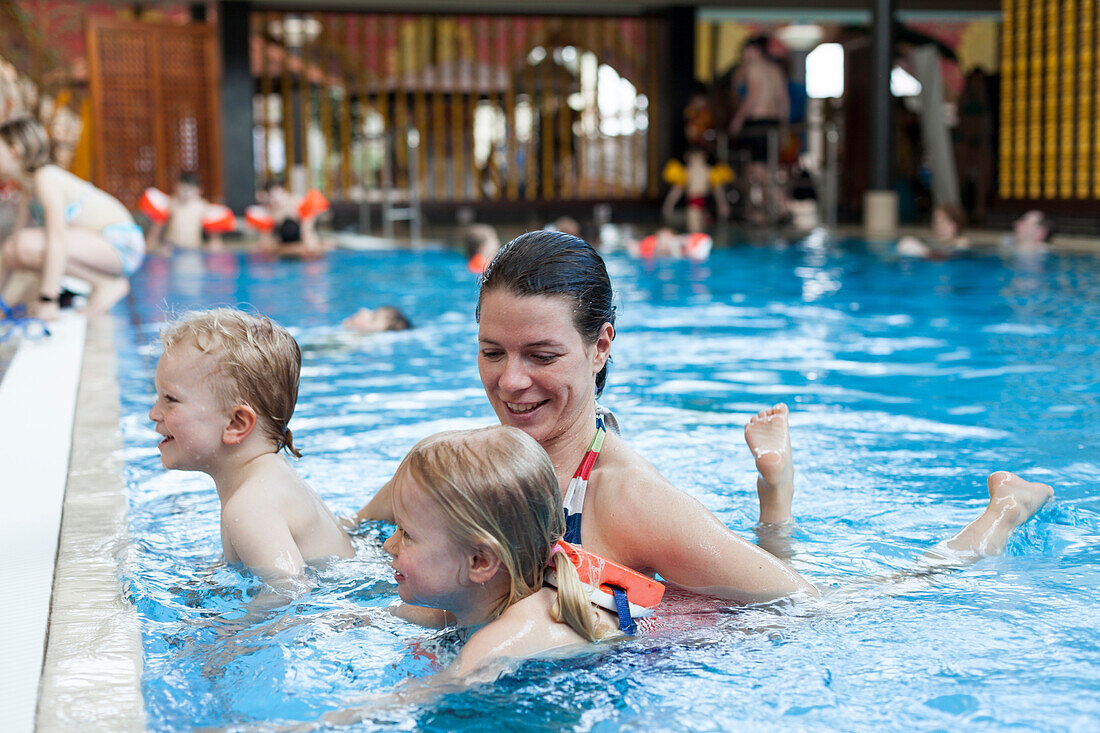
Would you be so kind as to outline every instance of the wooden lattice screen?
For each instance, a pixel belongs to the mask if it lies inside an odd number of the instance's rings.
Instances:
[[[170,192],[182,171],[198,172],[207,198],[218,199],[222,192],[220,139],[217,102],[219,78],[213,26],[205,24],[168,25],[89,18],[87,32],[90,85],[94,112],[93,181],[132,208],[146,187],[153,185]]]

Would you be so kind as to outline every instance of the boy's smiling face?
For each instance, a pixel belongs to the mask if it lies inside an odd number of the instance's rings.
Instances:
[[[224,446],[222,438],[224,428],[229,424],[229,412],[217,399],[212,386],[217,376],[213,374],[214,359],[203,353],[192,343],[185,341],[176,344],[162,355],[158,363],[155,380],[157,398],[148,416],[156,425],[156,432],[164,437],[159,446],[162,463],[166,469],[205,471],[211,473]]]

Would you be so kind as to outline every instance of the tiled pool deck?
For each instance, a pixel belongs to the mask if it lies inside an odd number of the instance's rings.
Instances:
[[[0,646],[6,655],[0,676],[0,728],[6,731],[143,730],[144,717],[141,693],[141,645],[138,618],[121,593],[119,566],[128,548],[126,495],[121,470],[117,383],[111,321],[66,314],[54,326],[50,338],[24,342],[0,378],[0,494],[3,498],[0,580],[9,597],[0,611]]]

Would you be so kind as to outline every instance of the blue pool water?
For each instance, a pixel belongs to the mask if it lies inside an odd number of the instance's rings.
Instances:
[[[790,562],[824,591],[822,602],[705,614],[566,661],[529,661],[496,682],[424,702],[377,699],[364,729],[484,730],[487,726],[528,730],[955,729],[1093,730],[1100,717],[1100,571],[1097,437],[1100,433],[1100,260],[1053,257],[1038,265],[980,258],[935,263],[893,261],[861,243],[808,242],[717,251],[708,264],[664,263],[652,267],[611,255],[608,265],[620,297],[614,361],[604,402],[619,414],[627,441],[742,536],[752,537],[756,513],[753,461],[741,438],[748,415],[779,400],[790,403],[798,485]],[[430,672],[453,654],[454,638],[394,621],[382,609],[397,597],[381,542],[388,528],[368,525],[356,539],[357,557],[315,571],[316,589],[264,621],[242,617],[256,585],[220,560],[217,498],[206,476],[162,470],[147,413],[152,401],[158,322],[196,305],[248,304],[290,327],[304,348],[301,399],[291,426],[304,456],[296,465],[339,515],[354,512],[384,482],[413,442],[439,430],[494,422],[476,373],[475,282],[453,253],[335,253],[323,262],[258,262],[233,254],[152,259],[137,277],[129,310],[116,309],[126,468],[134,546],[125,566],[127,588],[145,626],[145,700],[151,729],[171,730],[311,719]],[[930,576],[909,573],[915,556],[975,518],[986,503],[985,476],[1003,467],[1055,486],[1057,499],[1014,536],[1005,556]],[[353,337],[337,325],[360,305],[396,304],[418,327],[406,333]]]

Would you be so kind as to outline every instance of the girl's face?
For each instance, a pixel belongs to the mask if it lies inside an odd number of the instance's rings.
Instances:
[[[229,422],[229,412],[222,406],[209,385],[213,379],[210,360],[191,344],[182,341],[163,354],[158,363],[155,380],[157,398],[148,416],[156,425],[156,430],[163,438],[159,445],[162,463],[167,469],[204,471],[208,473],[216,467],[217,459],[223,449],[222,432]]]
[[[401,470],[394,480],[394,514],[397,530],[385,541],[383,548],[394,557],[391,562],[400,597],[410,604],[456,612],[465,607],[463,599],[471,587],[467,572],[473,551],[460,545],[451,537],[446,520],[438,504],[427,497],[419,482],[409,470]]]
[[[562,434],[579,420],[593,420],[595,377],[609,357],[612,331],[608,324],[595,344],[586,345],[572,319],[572,302],[565,296],[518,296],[503,289],[484,293],[481,303],[478,364],[480,376],[490,403],[502,424],[519,428],[543,445]]]

